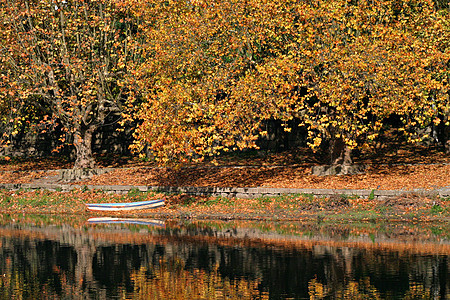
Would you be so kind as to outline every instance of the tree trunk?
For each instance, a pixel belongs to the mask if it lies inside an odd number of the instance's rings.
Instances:
[[[90,126],[86,128],[81,128],[74,133],[74,145],[76,149],[76,159],[73,169],[80,169],[93,168],[95,165],[95,161],[93,156],[92,147],[92,141],[94,132],[96,128],[94,126]]]
[[[450,126],[444,124],[445,120],[444,118],[444,121],[440,123],[437,129],[438,129],[438,139],[442,145],[446,154],[450,154]]]
[[[352,151],[345,142],[342,138],[333,138],[330,142],[330,153],[331,161],[332,165],[351,165],[352,163]]]

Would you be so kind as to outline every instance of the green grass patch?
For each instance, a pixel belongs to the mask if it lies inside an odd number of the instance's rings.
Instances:
[[[443,207],[437,204],[434,204],[431,208],[431,213],[434,214],[441,214],[445,212],[443,211],[447,210]]]
[[[433,235],[437,236],[441,236],[444,232],[443,228],[441,227],[431,227],[430,230]]]
[[[0,200],[0,207],[6,208],[11,206],[13,201],[13,198],[10,196],[5,194],[1,194],[3,195],[0,195],[1,199]]]
[[[350,219],[354,221],[368,221],[370,222],[378,220],[382,217],[380,213],[376,211],[372,210],[358,210],[354,211],[350,211],[343,213],[332,215],[327,215],[327,218],[330,218],[336,220],[343,219],[341,220]]]
[[[129,190],[127,194],[128,197],[133,197],[133,198],[137,197],[138,198],[143,197],[141,196],[145,193],[141,192],[138,188],[133,188]]]
[[[125,202],[129,202],[130,200],[135,201],[143,201],[154,198],[154,197],[156,194],[152,191],[142,191],[137,188],[132,188],[134,189],[129,190],[127,194],[120,197],[121,201]]]
[[[384,215],[387,214],[392,213],[394,208],[383,205],[380,205],[376,207],[376,209],[379,213]]]
[[[285,206],[292,204],[298,201],[297,199],[298,195],[281,195],[273,197],[267,196],[256,198],[256,202],[254,202],[251,206],[252,208],[257,209],[265,209],[269,207],[272,207],[276,209],[280,209]]]
[[[274,199],[270,197],[260,197],[258,198],[257,199],[257,203],[261,205],[267,205],[271,203],[273,203],[271,202],[275,200]]]
[[[35,207],[40,207],[46,205],[48,205],[49,201],[47,198],[44,198],[35,197],[31,198],[18,198],[17,200],[17,204],[21,207],[28,207],[26,206]]]
[[[313,194],[303,193],[299,195],[304,199],[305,200],[306,200],[310,202],[314,201],[315,197],[315,195]]]
[[[343,194],[339,194],[339,196],[341,199],[342,200],[358,199],[360,197],[357,195],[353,195]]]
[[[221,205],[232,206],[235,204],[235,200],[230,198],[222,197],[216,197],[214,198],[210,198],[201,203],[202,205],[207,206]]]

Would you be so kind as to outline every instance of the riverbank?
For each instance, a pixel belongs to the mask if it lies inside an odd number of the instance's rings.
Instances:
[[[215,219],[232,220],[309,220],[332,221],[362,221],[375,222],[380,220],[424,222],[450,222],[450,198],[426,197],[410,194],[382,199],[360,198],[355,196],[341,195],[336,195],[328,197],[315,197],[309,194],[297,195],[287,195],[249,199],[200,196],[194,196],[183,194],[165,194],[133,190],[125,194],[113,194],[98,190],[91,191],[79,189],[75,189],[69,192],[38,190],[33,191],[25,190],[12,191],[0,190],[0,213],[5,214],[21,213],[26,214],[72,214],[93,216],[149,217],[164,219]],[[84,203],[96,203],[129,202],[147,200],[159,198],[166,198],[165,206],[157,209],[129,211],[117,213],[107,212],[88,212]]]

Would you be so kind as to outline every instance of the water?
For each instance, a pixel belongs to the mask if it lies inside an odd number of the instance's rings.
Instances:
[[[449,253],[450,247],[445,225],[416,226],[409,227],[405,224],[388,225],[370,224],[343,224],[236,222],[164,222],[152,220],[133,220],[133,224],[125,224],[125,220],[110,220],[106,223],[93,224],[85,220],[56,220],[35,216],[26,220],[4,215],[0,229],[0,299],[233,299],[450,299]]]

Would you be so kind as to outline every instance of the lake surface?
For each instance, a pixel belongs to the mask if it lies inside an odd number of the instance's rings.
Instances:
[[[143,219],[74,220],[70,218],[63,220],[45,216],[1,216],[0,229],[0,299],[240,299],[353,299],[367,297],[363,299],[450,299],[450,244],[446,225],[396,224],[330,224],[291,222],[287,223],[245,222],[197,222],[163,221]]]

